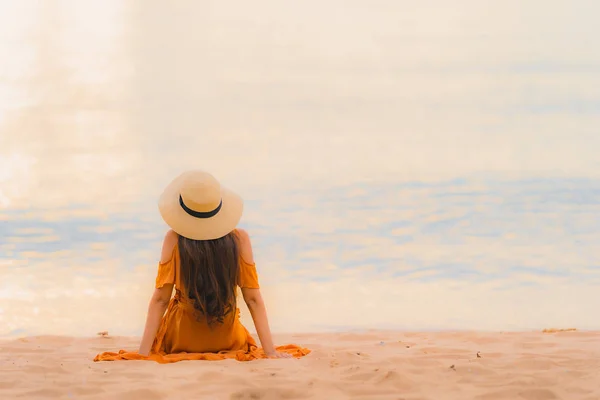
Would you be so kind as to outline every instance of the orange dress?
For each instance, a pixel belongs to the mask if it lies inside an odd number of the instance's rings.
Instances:
[[[157,333],[149,356],[142,356],[137,353],[121,350],[117,353],[107,352],[98,354],[93,361],[138,360],[152,360],[162,363],[170,363],[185,360],[221,360],[231,358],[241,361],[248,361],[261,358],[266,358],[264,351],[256,345],[255,341],[248,331],[241,323],[239,317],[239,310],[226,316],[223,323],[209,327],[205,320],[197,320],[194,312],[194,308],[190,300],[185,296],[179,272],[179,245],[175,245],[170,261],[159,263],[156,281],[156,289],[168,284],[175,284],[175,294],[171,300]],[[248,263],[240,256],[238,286],[242,288],[259,288],[258,279],[255,264]],[[301,357],[310,353],[310,350],[294,345],[278,346],[277,351],[289,353],[295,357]]]

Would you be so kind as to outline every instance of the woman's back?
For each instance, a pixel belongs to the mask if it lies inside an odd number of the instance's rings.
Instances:
[[[208,260],[201,260],[202,254],[191,254],[198,249],[186,239],[171,231],[167,234],[156,281],[157,288],[172,284],[175,288],[175,293],[167,312],[168,320],[163,323],[153,346],[153,351],[168,353],[186,352],[190,353],[217,352],[227,350],[240,350],[255,344],[248,332],[239,321],[239,310],[236,306],[235,298],[237,287],[253,289],[260,289],[255,266],[252,257],[248,262],[248,247],[245,241],[247,234],[234,230],[229,245],[236,246],[232,253],[237,261],[234,266],[223,265],[222,261],[232,261],[217,252],[210,254],[211,245],[218,251],[223,250],[218,243],[201,243],[201,250],[207,253]],[[224,273],[220,274],[215,268],[225,268]],[[233,298],[227,299],[228,289]],[[214,314],[207,317],[206,309]],[[217,299],[218,294],[223,294],[222,298]],[[163,340],[157,340],[162,336]]]

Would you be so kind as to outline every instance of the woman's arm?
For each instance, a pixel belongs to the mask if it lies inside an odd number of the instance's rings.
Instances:
[[[277,358],[288,358],[292,356],[290,354],[277,352],[273,343],[272,336],[269,325],[266,308],[263,298],[259,289],[242,288],[242,294],[250,312],[262,346],[267,356]]]
[[[155,338],[156,334],[169,303],[174,285],[164,285],[163,287],[154,291],[148,307],[148,312],[144,331],[139,350],[140,355],[148,356]]]
[[[158,328],[167,308],[173,292],[174,284],[163,284],[162,287],[155,289],[149,304],[145,328],[139,350],[139,354],[147,356],[151,350]],[[161,253],[160,263],[163,264],[171,260],[175,246],[178,240],[177,234],[170,229],[166,234],[163,243]]]
[[[241,287],[242,295],[249,309],[262,346],[267,356],[277,358],[288,358],[292,356],[290,354],[277,352],[273,343],[272,337],[268,321],[266,307],[259,288],[247,288]],[[238,229],[238,235],[240,242],[240,256],[249,264],[254,264],[253,253],[250,238],[246,231],[242,229]]]

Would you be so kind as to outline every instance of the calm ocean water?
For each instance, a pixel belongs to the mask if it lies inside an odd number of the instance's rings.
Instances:
[[[159,193],[172,177],[189,167],[207,169],[247,199],[242,225],[250,232],[274,331],[318,331],[373,328],[430,329],[540,329],[550,327],[600,328],[595,316],[600,303],[600,100],[600,49],[590,44],[600,31],[595,22],[600,6],[590,1],[486,4],[480,1],[371,2],[307,1],[292,5],[273,1],[239,2],[80,1],[0,1],[0,337],[41,334],[92,335],[101,330],[127,335],[141,335],[165,228],[155,207]]]

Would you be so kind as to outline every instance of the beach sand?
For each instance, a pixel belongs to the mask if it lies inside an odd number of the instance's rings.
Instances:
[[[125,399],[129,400],[188,399],[428,399],[479,399],[483,400],[518,399],[540,400],[545,399],[600,399],[600,332],[583,332],[575,331],[541,332],[514,333],[452,332],[374,332],[323,334],[274,335],[277,344],[294,343],[313,349],[311,354],[300,360],[259,360],[250,362],[226,361],[189,361],[164,365],[146,361],[91,362],[98,352],[137,348],[138,339],[119,337],[71,338],[67,337],[32,337],[0,342],[0,399]]]

